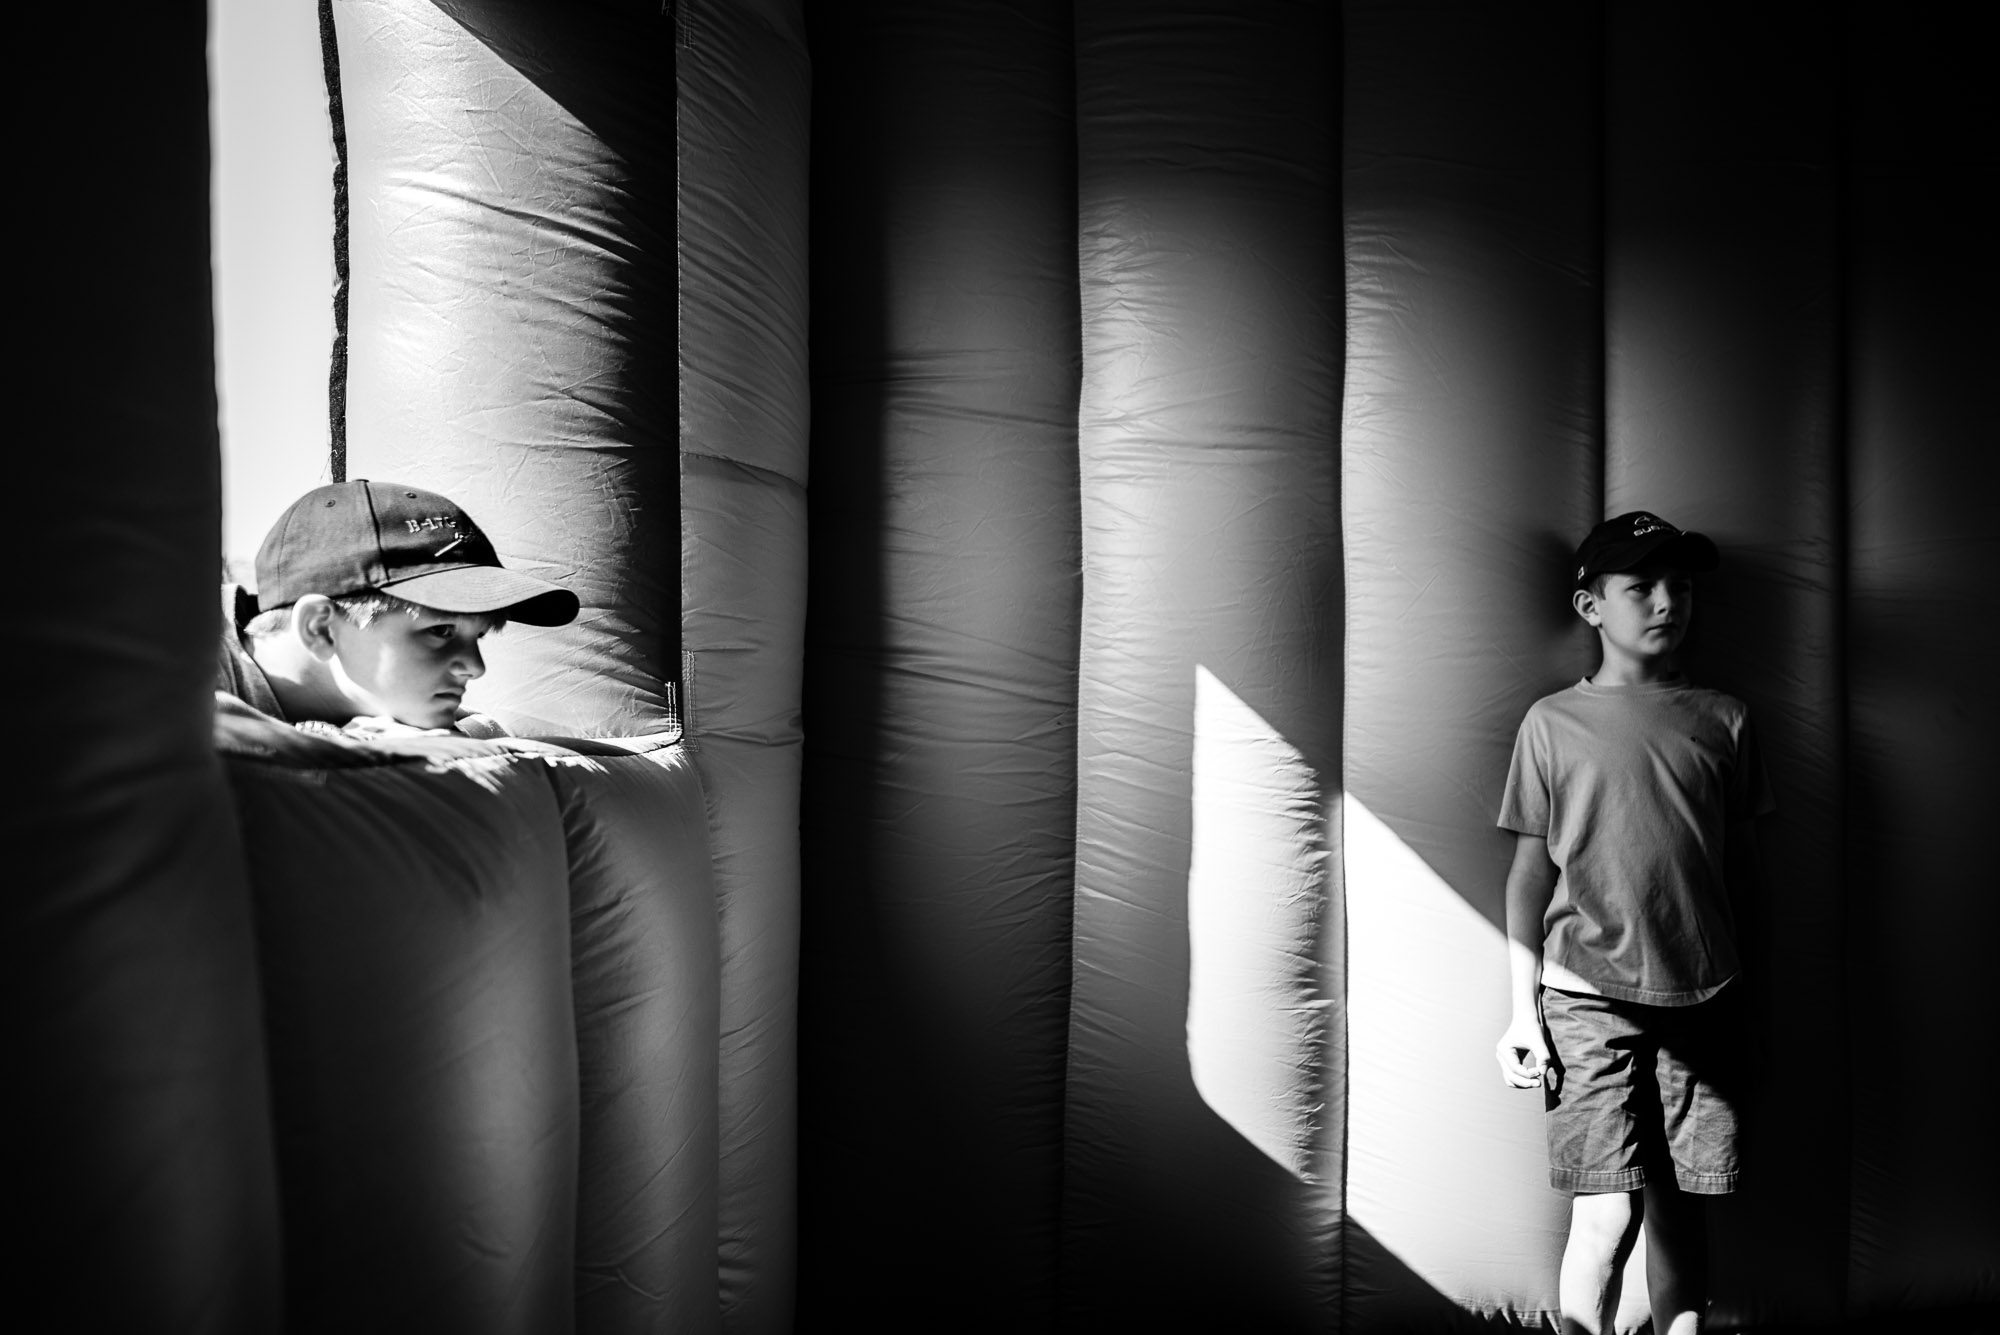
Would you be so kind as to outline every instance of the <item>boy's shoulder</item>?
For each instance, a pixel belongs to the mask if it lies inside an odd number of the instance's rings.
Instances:
[[[1580,696],[1583,688],[1588,684],[1587,679],[1580,679],[1562,688],[1543,695],[1537,699],[1529,706],[1528,713],[1532,714],[1539,710],[1559,708],[1567,701]]]
[[[1696,685],[1689,688],[1690,704],[1708,713],[1723,717],[1733,722],[1737,722],[1747,718],[1750,711],[1746,702],[1726,692],[1717,689]]]
[[[1585,698],[1581,689],[1586,683],[1581,681],[1542,696],[1529,705],[1523,716],[1521,727],[1525,730],[1536,725],[1546,725],[1552,721],[1585,706]]]
[[[1529,706],[1520,725],[1522,733],[1548,736],[1575,733],[1584,738],[1595,737],[1608,726],[1622,732],[1629,729],[1677,728],[1693,719],[1705,720],[1734,732],[1742,728],[1750,711],[1743,701],[1723,691],[1682,680],[1650,687],[1600,687],[1585,679],[1543,696]]]

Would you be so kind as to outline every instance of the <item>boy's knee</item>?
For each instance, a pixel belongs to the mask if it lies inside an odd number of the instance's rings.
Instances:
[[[1707,1221],[1705,1197],[1681,1191],[1670,1183],[1656,1185],[1649,1183],[1644,1190],[1644,1216],[1650,1234],[1662,1237],[1690,1236],[1699,1239],[1704,1235]]]
[[[1640,1219],[1635,1192],[1612,1192],[1579,1195],[1572,1198],[1570,1245],[1607,1257],[1620,1253],[1636,1232]]]

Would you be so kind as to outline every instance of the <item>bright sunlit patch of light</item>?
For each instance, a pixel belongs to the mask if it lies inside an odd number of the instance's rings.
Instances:
[[[1324,1072],[1328,1010],[1318,948],[1327,903],[1325,815],[1321,781],[1301,753],[1206,669],[1196,668],[1192,798],[1192,843],[1188,890],[1190,956],[1187,1046],[1194,1081],[1205,1102],[1246,1140],[1304,1182],[1315,1181],[1314,1156],[1325,1113]]]
[[[1352,1219],[1439,1293],[1479,1312],[1553,1309],[1556,1266],[1566,1228],[1567,1204],[1548,1187],[1542,1097],[1504,1085],[1492,1050],[1507,1018],[1507,958],[1502,934],[1351,792],[1342,806],[1347,918],[1348,1088],[1347,1204]]]

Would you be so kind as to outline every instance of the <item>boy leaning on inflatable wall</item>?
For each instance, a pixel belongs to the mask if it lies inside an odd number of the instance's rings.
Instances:
[[[440,759],[543,748],[507,737],[498,723],[465,707],[466,689],[485,671],[481,640],[510,620],[543,627],[568,624],[580,609],[574,592],[502,565],[491,543],[461,507],[439,494],[397,483],[359,480],[318,487],[290,505],[268,534],[255,559],[257,593],[224,584],[216,704],[224,721],[243,724],[263,715],[308,731]]]
[[[1507,1084],[1544,1090],[1552,1186],[1571,1198],[1571,1222],[1558,1281],[1563,1330],[1610,1332],[1617,1317],[1624,1264],[1644,1220],[1652,1327],[1662,1335],[1694,1335],[1704,1322],[1708,1286],[1705,1200],[1739,1187],[1738,1124],[1745,1072],[1742,974],[1758,962],[1744,958],[1739,906],[1754,880],[1752,822],[1775,806],[1743,702],[1688,681],[1676,659],[1694,609],[1693,576],[1721,563],[1714,541],[1637,510],[1597,524],[1575,553],[1573,607],[1597,633],[1603,659],[1595,674],[1532,705],[1518,733],[1497,823],[1517,836],[1506,892],[1514,1015],[1495,1050]]]

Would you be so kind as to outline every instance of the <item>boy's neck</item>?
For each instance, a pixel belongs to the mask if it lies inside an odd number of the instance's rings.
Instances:
[[[323,721],[343,726],[354,718],[354,710],[333,684],[326,666],[288,636],[270,636],[249,642],[251,654],[264,674],[288,720],[292,722]]]
[[[1587,679],[1592,685],[1607,687],[1657,685],[1679,680],[1681,675],[1672,654],[1648,658],[1640,658],[1613,652],[1607,647],[1598,670]]]

